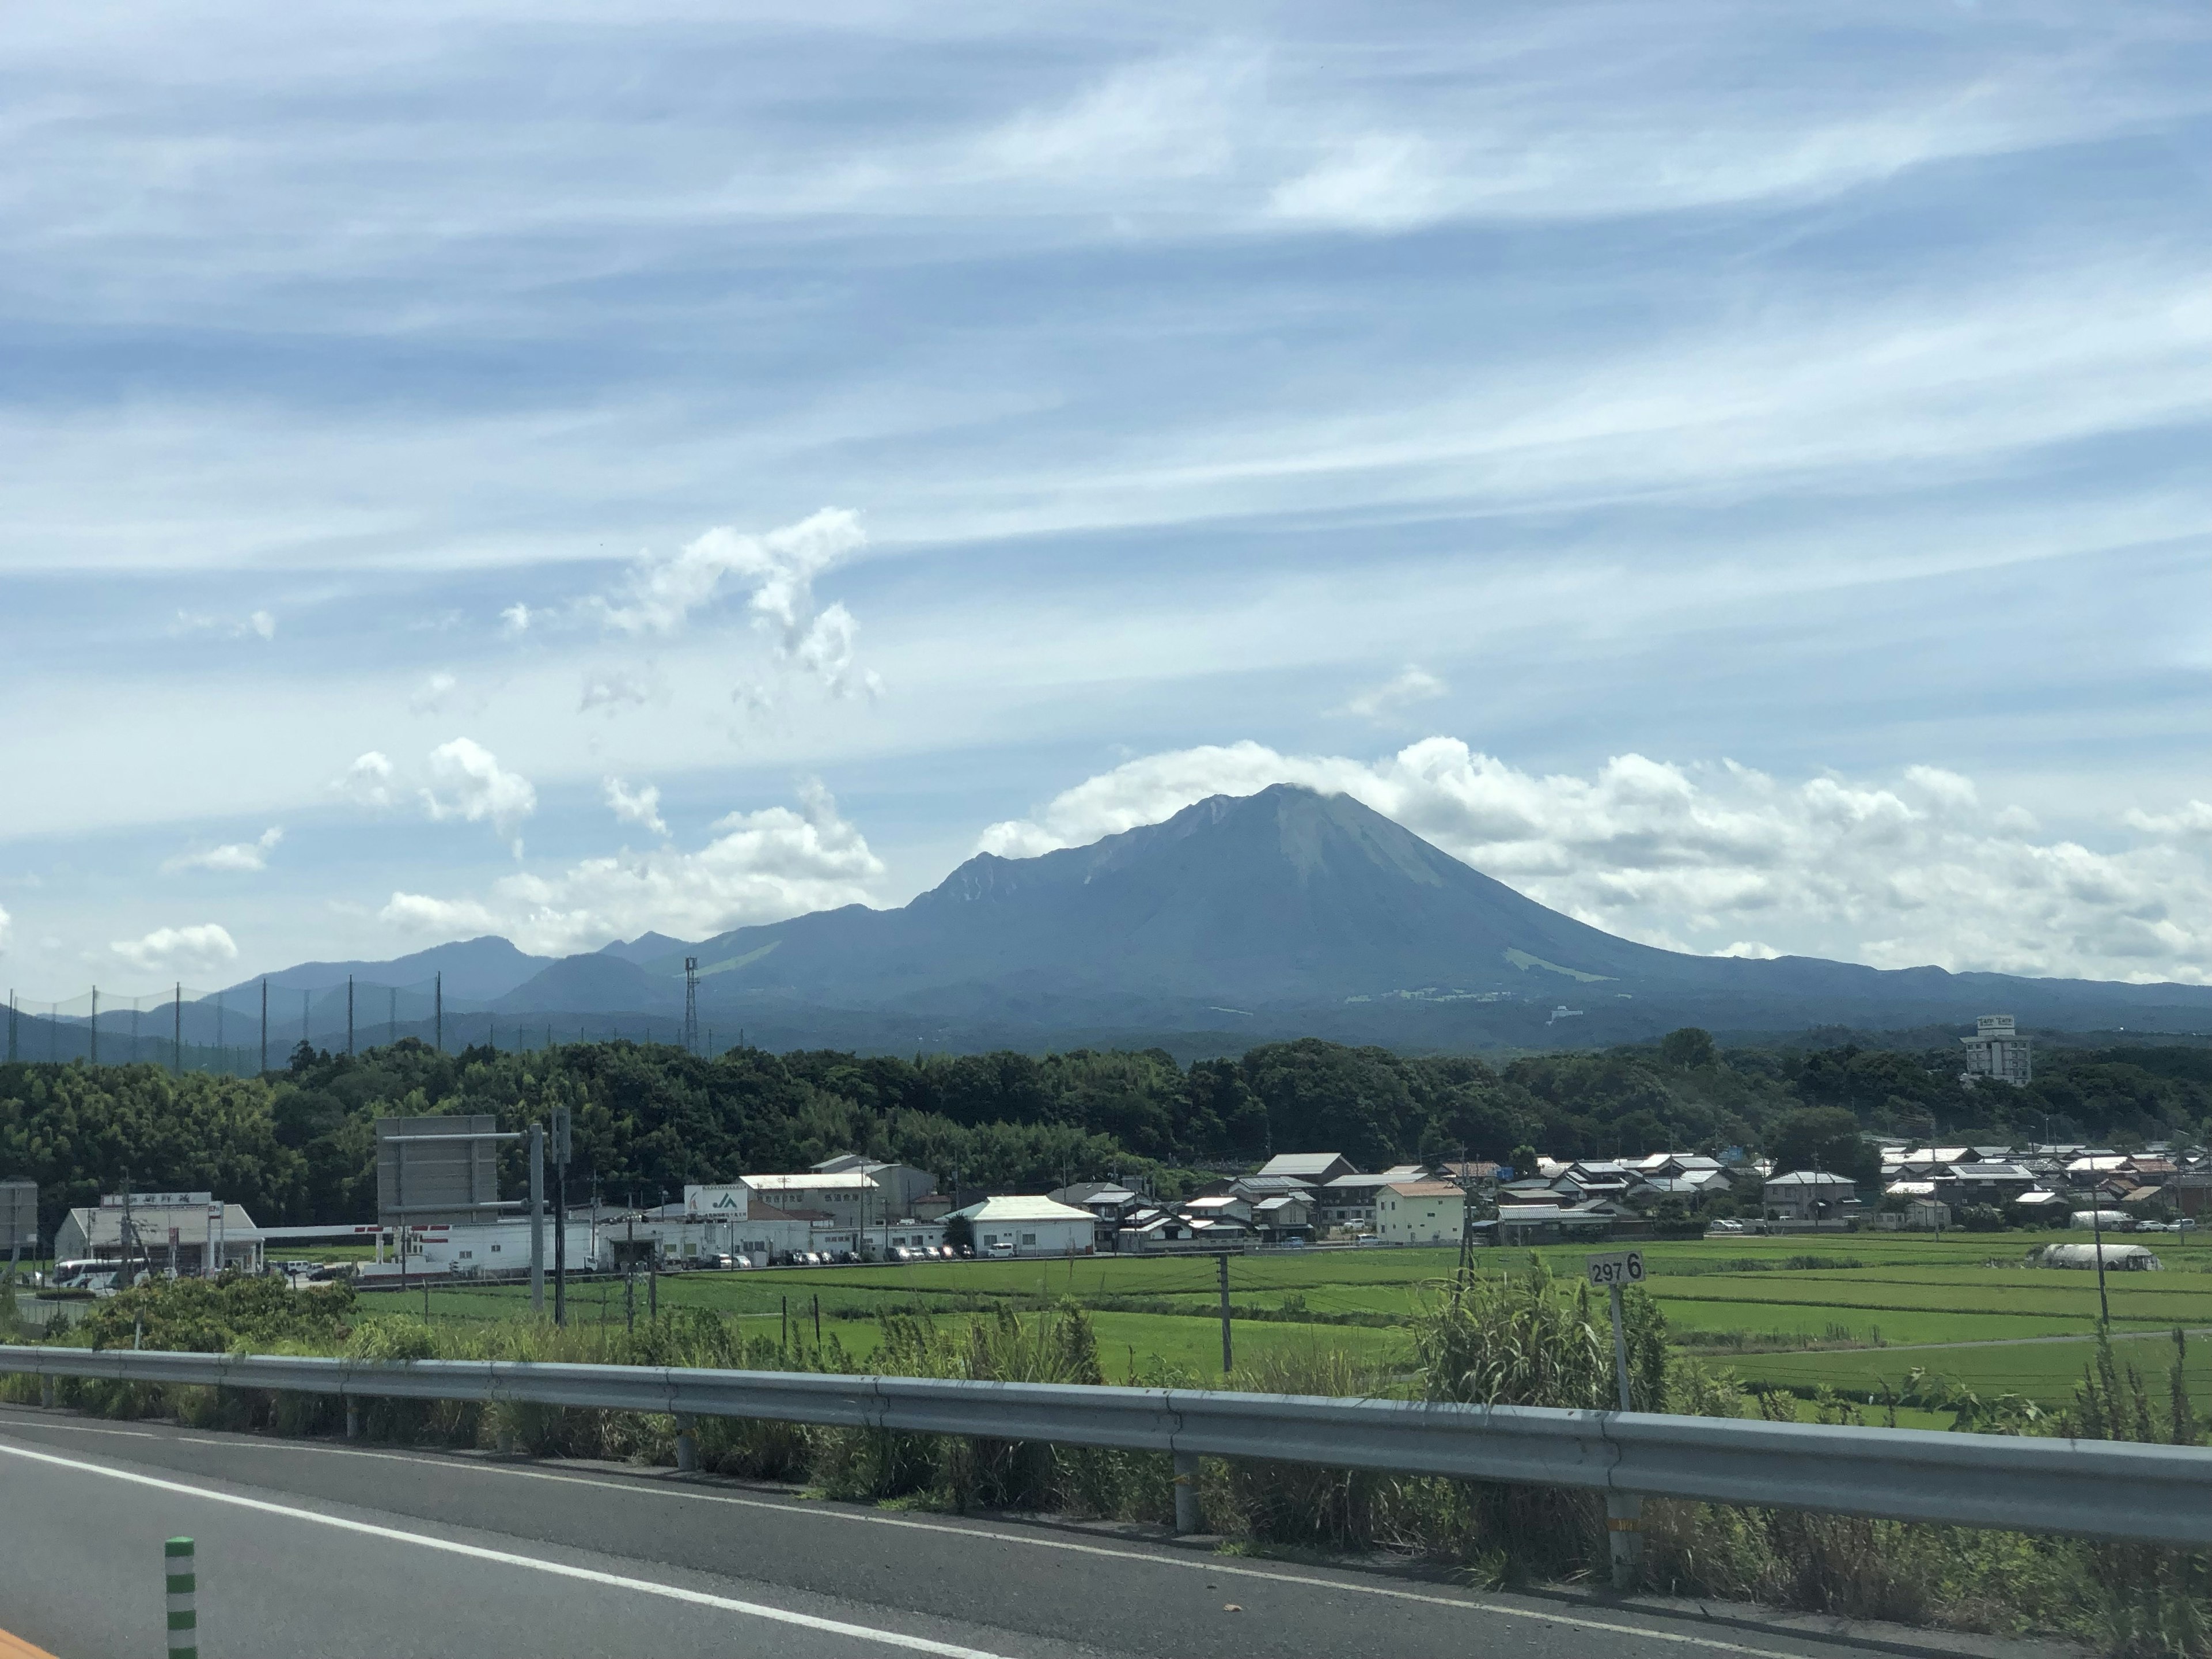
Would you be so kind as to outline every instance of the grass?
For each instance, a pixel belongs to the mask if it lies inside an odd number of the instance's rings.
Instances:
[[[1860,1399],[1918,1367],[1983,1393],[2018,1393],[2053,1407],[2064,1403],[2079,1377],[2100,1318],[2095,1274],[2026,1267],[2025,1254],[2051,1234],[1857,1235],[1655,1242],[1644,1245],[1650,1291],[1665,1315],[1677,1349],[1729,1367],[1750,1384],[1808,1393],[1824,1385]],[[787,1309],[798,1341],[810,1346],[817,1299],[823,1328],[856,1358],[874,1352],[885,1313],[920,1315],[934,1325],[1004,1307],[1019,1311],[1071,1297],[1091,1311],[1106,1370],[1115,1378],[1164,1369],[1205,1377],[1219,1372],[1218,1265],[1210,1258],[1152,1258],[944,1263],[662,1275],[658,1290],[664,1311],[700,1308],[731,1319],[746,1336],[782,1340]],[[1411,1363],[1410,1329],[1422,1304],[1457,1261],[1450,1249],[1357,1249],[1232,1258],[1230,1277],[1237,1359],[1329,1349],[1389,1370]],[[2107,1275],[2114,1334],[2212,1327],[2212,1247],[2161,1235],[2151,1241],[2166,1272]],[[437,1321],[490,1324],[524,1316],[527,1290],[507,1285],[432,1290],[428,1305]],[[588,1279],[572,1287],[572,1318],[586,1326],[626,1322],[622,1283]],[[1534,1254],[1568,1286],[1581,1275],[1583,1247],[1480,1254],[1486,1273],[1517,1270]],[[2212,1368],[2212,1342],[2192,1352],[2191,1365]],[[401,1297],[376,1296],[366,1305],[402,1311]],[[648,1297],[639,1285],[635,1313],[642,1320]],[[404,1299],[407,1312],[422,1308],[418,1292]]]

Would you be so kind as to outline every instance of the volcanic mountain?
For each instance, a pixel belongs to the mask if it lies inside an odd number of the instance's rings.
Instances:
[[[1350,798],[1279,785],[1249,797],[1211,797],[1158,823],[1027,860],[977,854],[906,906],[884,911],[856,905],[735,931],[656,956],[648,943],[554,965],[499,1000],[503,1011],[572,1013],[678,1008],[684,956],[699,958],[701,1017],[747,1027],[757,1039],[970,1046],[1124,1040],[1142,1032],[1327,1036],[1433,1047],[1492,1041],[1532,1045],[1617,1040],[1694,1022],[1727,1031],[1788,1030],[1830,1023],[1889,1027],[1954,1023],[1993,1011],[2051,1025],[2197,1030],[2212,1024],[2212,989],[1869,968],[1799,957],[1758,961],[1687,956],[1624,940],[1540,906]]]

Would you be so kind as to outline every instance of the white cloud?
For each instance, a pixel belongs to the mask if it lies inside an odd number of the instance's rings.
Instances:
[[[264,641],[272,639],[276,629],[276,617],[266,609],[257,609],[243,617],[215,616],[209,613],[179,611],[173,628],[179,634],[217,633],[234,638],[257,637]]]
[[[382,807],[391,805],[391,782],[394,774],[393,763],[381,752],[372,750],[358,756],[343,775],[331,784],[331,790],[362,805]]]
[[[874,672],[855,672],[853,657],[858,622],[841,602],[818,608],[813,589],[814,580],[866,544],[857,514],[844,509],[825,508],[797,523],[755,537],[726,526],[709,530],[671,556],[640,558],[619,592],[594,601],[605,623],[618,631],[637,635],[669,635],[681,631],[696,614],[720,600],[726,580],[747,591],[747,609],[757,627],[775,635],[781,656],[816,678],[835,696],[880,692],[882,681]],[[639,684],[636,676],[617,672],[586,680],[585,708],[605,706]]]
[[[252,842],[224,844],[198,852],[180,854],[167,860],[161,866],[165,874],[194,869],[215,872],[250,872],[264,870],[268,855],[283,837],[282,827],[272,826]]]
[[[448,901],[420,895],[396,891],[379,913],[380,920],[410,933],[430,934],[444,939],[472,937],[496,932],[501,924],[489,908],[471,900]]]
[[[1452,738],[1434,736],[1377,761],[1282,754],[1254,743],[1175,751],[1136,760],[1062,793],[1030,818],[990,825],[978,845],[1009,857],[1031,854],[1161,820],[1212,793],[1247,794],[1279,781],[1352,795],[1477,868],[1576,918],[1628,937],[1725,955],[1815,954],[1891,968],[1922,964],[2042,975],[2212,983],[2212,809],[2199,802],[2175,813],[2126,815],[2148,841],[2099,851],[2070,841],[2042,842],[2008,810],[1985,813],[1972,781],[1943,769],[1909,767],[1894,787],[1821,775],[1793,786],[1732,762],[1686,768],[1632,754],[1613,757],[1591,776],[1530,775]]]
[[[471,822],[489,821],[503,835],[511,835],[517,823],[537,810],[536,791],[527,778],[501,768],[495,755],[467,737],[456,738],[431,751],[428,764],[434,786],[421,792],[427,811],[434,821],[458,817]]]
[[[652,672],[615,668],[586,671],[582,678],[578,712],[605,711],[611,715],[625,708],[641,708],[656,700],[665,701],[669,694]]]
[[[728,526],[710,529],[672,556],[640,559],[620,596],[598,601],[607,624],[629,634],[673,634],[680,629],[694,612],[717,600],[727,577],[750,588],[749,609],[794,640],[813,619],[812,580],[866,544],[857,515],[848,510],[825,507],[801,521],[758,536],[741,533]]]
[[[2124,817],[2126,824],[2147,834],[2164,838],[2212,836],[2212,805],[2194,799],[2175,811],[2161,814],[2148,813],[2137,809],[2130,809]]]
[[[459,686],[458,678],[450,672],[439,671],[429,673],[410,700],[410,711],[418,715],[441,714],[452,706]]]
[[[657,786],[647,785],[633,792],[623,779],[610,777],[604,781],[605,800],[619,822],[638,824],[665,838],[670,831],[659,811],[659,792]]]
[[[501,631],[509,636],[518,636],[528,631],[533,615],[526,603],[517,602],[501,612]]]
[[[868,899],[884,867],[856,828],[839,817],[834,800],[817,781],[799,787],[799,811],[780,807],[732,813],[713,825],[714,838],[695,853],[670,848],[584,860],[552,877],[520,874],[501,878],[485,900],[450,900],[397,891],[380,914],[384,921],[414,932],[447,937],[498,930],[527,950],[562,954],[653,929],[694,938]]]
[[[1449,688],[1442,679],[1416,665],[1409,665],[1390,680],[1355,695],[1346,702],[1343,712],[1365,719],[1381,720],[1417,704],[1446,696]]]
[[[110,949],[131,967],[145,972],[189,974],[218,969],[236,960],[239,954],[236,945],[225,928],[212,922],[179,927],[160,927],[136,940],[114,942]]]
[[[12,918],[4,907],[0,907],[0,951],[4,951],[7,947],[12,927]]]

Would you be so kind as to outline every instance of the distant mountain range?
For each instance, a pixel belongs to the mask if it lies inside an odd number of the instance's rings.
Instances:
[[[981,1048],[1163,1040],[1184,1051],[1303,1034],[1413,1047],[1561,1046],[1648,1037],[1686,1023],[1742,1035],[1836,1024],[1883,1029],[1968,1022],[1978,1012],[2011,1012],[2027,1027],[2196,1031],[2212,1029],[2212,989],[1863,967],[1805,957],[1754,960],[1687,956],[1621,939],[1553,912],[1470,867],[1350,798],[1279,785],[1249,797],[1212,797],[1156,824],[1029,860],[978,854],[905,907],[881,911],[855,905],[688,943],[657,934],[556,960],[529,956],[496,937],[448,945],[386,963],[308,963],[269,977],[271,988],[313,994],[421,982],[442,970],[450,1013],[598,1035],[623,1021],[668,1036],[682,1014],[684,957],[698,957],[700,1017],[723,1045],[739,1033],[769,1046]]]

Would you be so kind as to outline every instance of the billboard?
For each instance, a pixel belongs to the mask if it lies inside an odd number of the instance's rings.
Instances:
[[[377,1214],[380,1225],[421,1226],[476,1223],[496,1219],[502,1210],[520,1206],[499,1201],[496,1118],[489,1115],[379,1118],[376,1121]]]
[[[25,1181],[0,1182],[0,1250],[34,1250],[39,1237],[38,1188],[35,1182]]]

